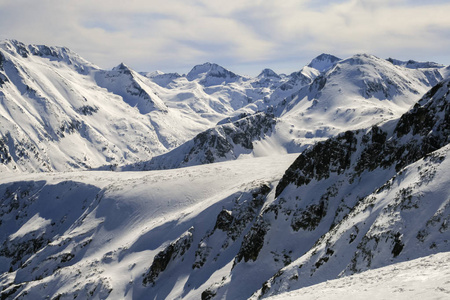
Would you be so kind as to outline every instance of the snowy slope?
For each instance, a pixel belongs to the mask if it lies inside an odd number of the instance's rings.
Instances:
[[[281,176],[295,156],[287,156],[237,161],[183,169],[152,172],[123,173],[119,176],[114,172],[77,172],[67,173],[19,175],[14,179],[5,176],[0,181],[0,194],[2,198],[0,232],[0,259],[2,295],[21,295],[37,299],[47,297],[65,299],[82,298],[141,299],[150,293],[159,299],[170,298],[175,294],[189,293],[196,299],[203,290],[188,289],[189,285],[200,287],[223,261],[193,273],[191,278],[186,277],[195,261],[194,251],[209,228],[213,228],[218,214],[224,209],[238,208],[251,213],[256,202],[255,193],[262,192],[264,196]],[[190,256],[183,261],[170,262],[163,275],[180,278],[176,285],[171,280],[164,285],[164,280],[154,288],[143,285],[143,274],[148,272],[155,256],[183,236],[189,239]],[[237,249],[235,247],[223,254],[228,269]],[[247,229],[243,222],[242,230]],[[177,268],[183,268],[181,274]]]
[[[418,259],[364,272],[359,274],[328,281],[309,287],[267,298],[271,300],[277,300],[314,299],[318,300],[333,299],[394,299],[405,300],[418,298],[425,299],[447,299],[450,294],[448,287],[450,279],[450,252],[445,252],[432,255]]]

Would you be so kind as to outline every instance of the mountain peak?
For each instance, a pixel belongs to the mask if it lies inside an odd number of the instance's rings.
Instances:
[[[148,72],[142,72],[139,74],[146,76],[144,77],[152,78],[158,76],[164,75],[165,73],[159,70],[154,70],[156,71]]]
[[[307,66],[318,70],[321,72],[328,70],[333,66],[339,61],[341,60],[341,59],[337,57],[330,54],[322,53],[311,61]]]
[[[121,63],[117,66],[112,69],[113,70],[120,70],[124,71],[128,70],[129,72],[130,68],[127,65],[122,62],[123,63]]]
[[[280,78],[280,76],[275,72],[272,69],[266,68],[265,69],[261,71],[261,73],[256,77],[259,78],[271,78],[269,77],[276,78]]]
[[[342,63],[347,63],[351,65],[360,65],[369,64],[367,65],[379,64],[386,65],[385,60],[378,57],[374,55],[366,53],[358,53],[346,59],[342,60]]]
[[[200,83],[204,85],[214,85],[226,83],[233,81],[241,77],[217,64],[208,62],[201,65],[196,65],[185,77],[190,81],[197,79],[201,79]]]
[[[209,75],[218,74],[226,72],[230,72],[229,71],[215,63],[206,62],[206,63],[201,64],[194,66],[190,72],[187,75],[188,80],[192,80],[200,77],[204,74]]]

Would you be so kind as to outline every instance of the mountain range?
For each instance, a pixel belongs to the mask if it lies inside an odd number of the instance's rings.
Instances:
[[[0,291],[2,299],[257,299],[275,296],[279,299],[324,286],[329,279],[363,278],[366,271],[430,257],[444,257],[439,252],[450,252],[449,138],[450,134],[450,68],[437,63],[385,59],[361,53],[345,59],[323,53],[289,76],[265,69],[256,77],[242,76],[212,62],[194,66],[189,73],[137,72],[123,63],[110,70],[104,70],[66,48],[24,44],[14,40],[5,40],[0,42]],[[433,296],[445,298],[450,292],[444,285]],[[450,275],[442,269],[441,274],[450,281]]]

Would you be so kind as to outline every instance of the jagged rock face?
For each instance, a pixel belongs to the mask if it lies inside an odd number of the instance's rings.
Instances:
[[[193,241],[193,236],[194,228],[191,228],[185,233],[181,236],[175,241],[169,244],[165,249],[160,252],[154,257],[153,262],[147,274],[144,275],[143,284],[146,285],[150,284],[154,284],[159,275],[167,268],[169,264],[176,260],[178,257],[182,257],[186,252],[190,248]]]
[[[201,270],[221,260],[222,253],[236,249],[236,243],[240,244],[235,253],[230,277],[235,283],[246,276],[257,276],[263,265],[267,273],[275,274],[256,295],[266,296],[283,291],[282,285],[301,286],[311,278],[318,281],[326,275],[331,279],[343,272],[350,274],[383,264],[382,256],[401,261],[415,253],[412,239],[421,240],[432,248],[446,249],[447,244],[431,242],[437,233],[447,235],[446,216],[447,204],[442,204],[443,209],[430,210],[425,220],[409,234],[399,228],[406,222],[404,218],[397,219],[398,215],[417,213],[420,207],[426,206],[416,189],[431,184],[446,156],[441,153],[433,154],[426,138],[436,132],[436,147],[442,148],[449,142],[443,134],[448,126],[447,85],[442,84],[426,95],[420,103],[395,124],[389,123],[380,127],[374,126],[367,130],[349,131],[320,143],[303,152],[286,172],[277,186],[275,193],[276,198],[264,206],[264,198],[270,190],[258,192],[251,205],[223,209],[218,213],[214,226],[200,241],[195,252],[195,261],[192,265],[192,270]],[[204,299],[221,298],[227,290],[233,292],[229,278],[222,278],[201,292]],[[411,174],[420,168],[418,181],[400,184],[404,175],[396,172],[406,167],[409,171],[402,171]],[[383,204],[376,214],[363,221],[357,221],[369,214],[385,198],[394,195],[391,204]],[[428,125],[424,126],[422,131],[413,128],[422,115],[434,116]],[[345,260],[333,273],[326,270],[337,262],[342,254]],[[345,231],[338,243],[332,236],[341,230]],[[419,166],[407,167],[423,157],[427,157]],[[280,232],[286,232],[290,239],[282,238]],[[392,226],[382,222],[387,219],[392,219]],[[352,250],[346,254],[347,245]],[[221,250],[216,249],[220,240]]]
[[[212,261],[217,261],[221,253],[233,246],[237,241],[243,237],[246,231],[253,223],[261,209],[264,203],[264,199],[271,190],[268,186],[264,184],[260,188],[256,189],[249,194],[251,197],[247,195],[242,195],[236,200],[232,210],[223,209],[217,216],[216,223],[212,231],[202,238],[195,253],[195,262],[192,267],[193,269],[202,268],[213,257],[212,253],[219,251],[214,257]],[[254,244],[249,245],[247,236],[245,236],[239,251],[236,256],[238,262],[243,258],[247,261],[251,252],[255,260],[257,256],[257,250]],[[215,249],[214,244],[221,239],[221,249]],[[252,226],[249,232],[255,232]],[[225,234],[225,238],[221,237]]]
[[[290,91],[295,92],[296,87],[297,88],[299,89],[312,83],[315,77],[311,77],[306,75],[301,71],[297,72],[295,72],[289,75],[288,80],[279,86],[278,89],[282,91]]]
[[[395,130],[399,138],[409,133],[424,136],[431,134],[444,138],[448,137],[450,110],[449,97],[450,81],[447,80],[439,83],[435,86],[415,105],[413,109],[402,116],[399,121]]]
[[[195,138],[176,149],[166,154],[154,158],[148,163],[143,166],[138,166],[130,167],[133,169],[159,169],[176,168],[201,164],[206,164],[238,158],[240,154],[249,154],[253,149],[253,142],[261,139],[265,136],[271,133],[276,123],[275,115],[268,113],[260,113],[246,116],[231,123],[226,123],[215,127],[199,134]]]
[[[413,94],[419,95],[419,91],[418,91],[402,78],[400,74],[388,73],[384,70],[377,71],[378,66],[387,67],[385,61],[370,55],[362,54],[340,62],[334,72],[336,72],[346,64],[357,67],[353,70],[362,82],[360,86],[361,94],[367,98],[375,97],[379,99],[390,99],[407,91]]]
[[[1,42],[6,45],[3,48],[11,53],[16,53],[23,58],[28,58],[30,55],[48,58],[61,62],[63,62],[71,66],[78,72],[82,74],[87,74],[94,69],[98,69],[98,67],[91,63],[85,60],[72,51],[65,47],[51,47],[44,45],[25,45],[25,44],[15,40],[10,40]]]
[[[264,244],[264,238],[267,232],[268,225],[263,222],[259,222],[253,226],[248,234],[244,237],[244,241],[238,254],[237,254],[235,262],[238,263],[244,260],[245,262],[252,261],[256,261],[261,250]]]
[[[4,104],[2,138],[9,141],[2,148],[5,163],[0,164],[0,169],[18,172],[31,171],[52,171],[96,168],[115,170],[133,164],[148,161],[181,145],[198,135],[194,147],[209,147],[217,144],[217,149],[189,149],[181,155],[188,160],[187,165],[234,159],[240,155],[251,153],[255,134],[251,138],[239,129],[228,126],[212,129],[218,121],[229,118],[234,120],[241,115],[249,116],[261,111],[280,118],[267,136],[262,131],[257,139],[275,145],[278,151],[299,152],[316,141],[351,129],[366,127],[396,116],[406,110],[377,100],[392,100],[421,92],[424,87],[439,79],[442,68],[410,69],[393,65],[389,62],[369,55],[358,55],[350,59],[337,61],[331,55],[319,56],[316,61],[338,64],[325,72],[306,66],[288,76],[275,74],[272,70],[263,70],[261,78],[242,77],[215,64],[208,63],[194,67],[186,76],[171,74],[141,75],[122,63],[112,70],[106,71],[86,61],[66,48],[28,45],[15,41],[0,42],[0,96]],[[159,75],[165,83],[160,85],[155,84]],[[326,114],[331,122],[321,122]],[[190,152],[195,158],[185,156]],[[355,98],[363,102],[349,101]]]
[[[47,296],[64,298],[103,299],[108,297],[119,298],[129,291],[139,298],[157,294],[164,298],[170,298],[171,279],[182,273],[186,274],[186,286],[199,286],[196,290],[185,289],[188,293],[193,292],[188,298],[200,298],[203,292],[205,298],[217,289],[210,288],[217,278],[209,279],[218,265],[231,270],[235,258],[241,247],[243,239],[253,225],[276,181],[293,158],[286,161],[279,167],[280,161],[274,162],[264,158],[271,166],[266,170],[267,164],[255,165],[252,161],[235,162],[174,170],[150,172],[126,172],[117,177],[114,172],[86,172],[24,175],[31,180],[12,182],[4,177],[0,183],[0,275],[0,279],[4,288],[1,292],[4,297],[24,297],[41,298]],[[247,169],[254,169],[254,165],[259,170],[248,175]],[[126,281],[119,280],[122,275],[127,277]]]
[[[284,188],[289,184],[293,182],[298,186],[308,184],[312,179],[319,180],[326,179],[333,173],[341,174],[350,167],[352,153],[356,151],[356,143],[355,132],[348,131],[334,139],[330,139],[322,143],[319,143],[310,150],[305,151],[286,172],[277,187],[276,196],[279,196]]]
[[[102,70],[65,48],[30,45],[25,45],[16,41],[0,41],[0,88],[2,127],[0,134],[3,162],[0,166],[1,171],[24,172],[31,171],[35,172],[98,168],[113,169],[117,165],[149,160],[154,156],[164,153],[191,138],[200,132],[214,125],[219,117],[205,118],[199,114],[187,119],[179,110],[169,109],[162,99],[153,91],[154,85],[146,78],[122,64],[110,71]]]

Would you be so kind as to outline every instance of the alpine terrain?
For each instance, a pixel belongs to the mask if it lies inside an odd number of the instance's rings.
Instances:
[[[278,74],[270,69],[263,69],[257,77],[243,76],[210,62],[195,66],[187,74],[135,71],[123,63],[108,71],[87,61],[67,48],[24,44],[15,40],[2,40],[0,46],[0,299],[204,299],[322,299],[352,297],[409,299],[412,295],[427,299],[447,299],[450,295],[448,266],[450,253],[450,68],[434,62],[401,61],[393,58],[384,59],[368,54],[358,54],[344,59],[323,53],[291,74]]]

